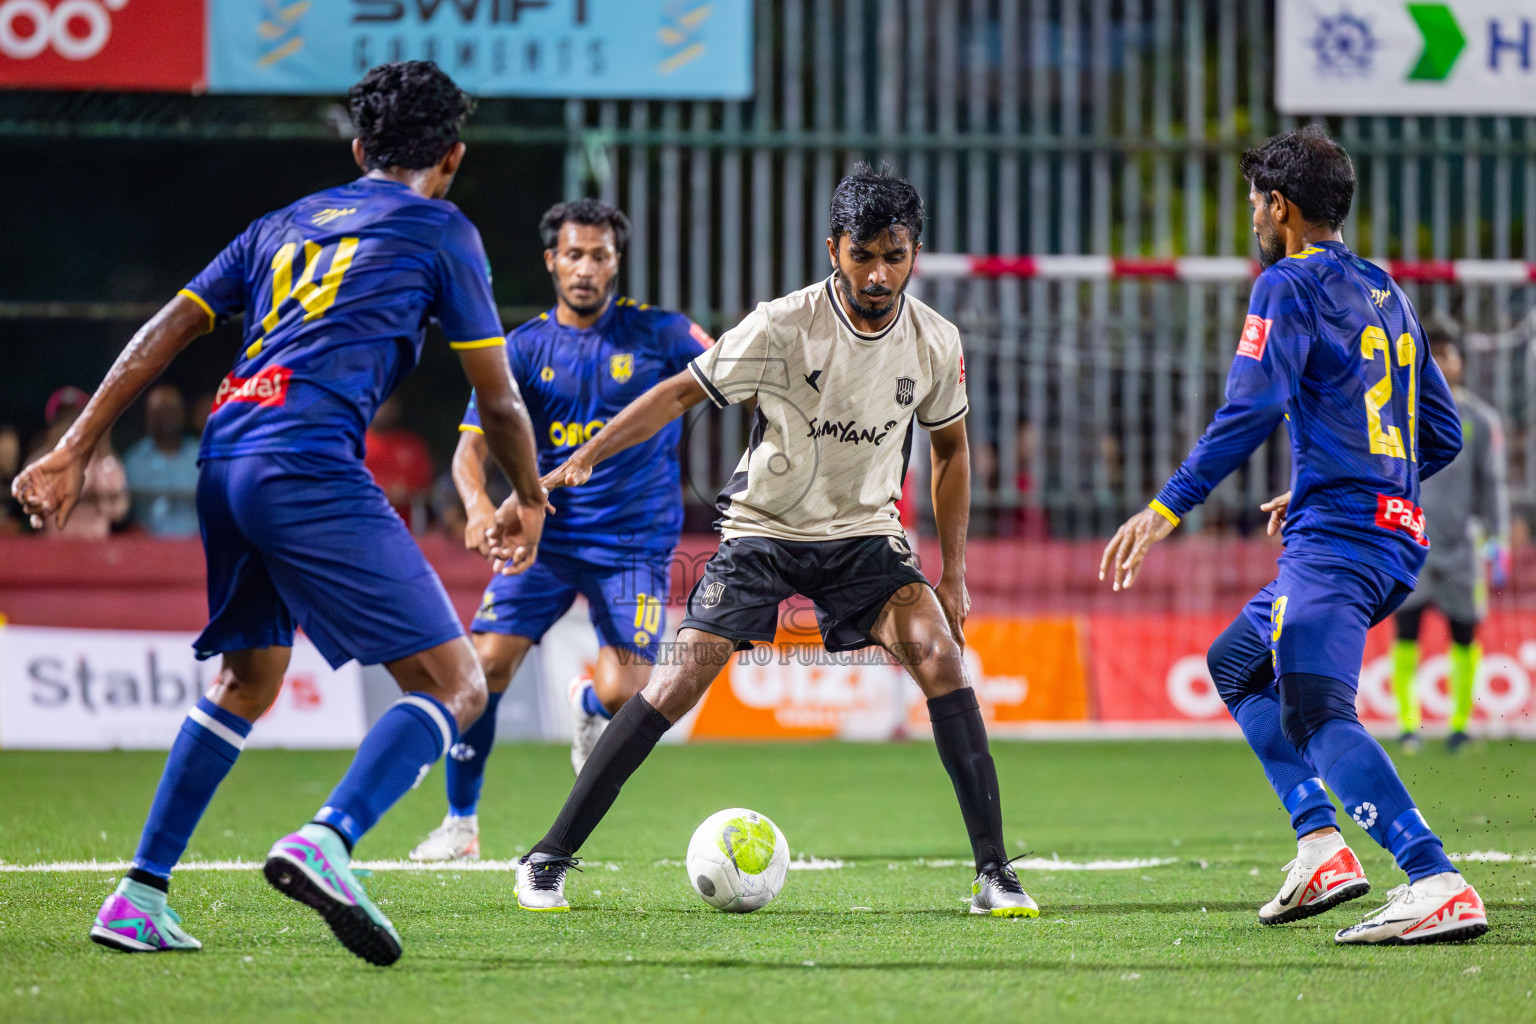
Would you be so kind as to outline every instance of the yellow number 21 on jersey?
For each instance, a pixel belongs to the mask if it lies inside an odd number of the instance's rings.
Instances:
[[[1373,363],[1377,352],[1381,352],[1384,370],[1383,378],[1368,389],[1364,395],[1370,453],[1416,461],[1416,423],[1417,349],[1413,337],[1406,333],[1399,336],[1396,345],[1396,363],[1409,369],[1407,401],[1408,429],[1411,452],[1405,448],[1402,432],[1396,425],[1383,424],[1382,409],[1390,404],[1392,396],[1392,349],[1385,332],[1380,327],[1372,325],[1365,328],[1361,337],[1362,358]]]
[[[271,310],[262,320],[264,336],[246,349],[246,358],[252,358],[262,350],[267,335],[276,328],[281,318],[283,305],[291,298],[305,310],[304,321],[310,321],[322,316],[334,302],[341,283],[355,256],[360,240],[356,237],[343,237],[338,242],[332,254],[329,266],[317,284],[315,280],[323,250],[319,243],[304,241],[304,265],[297,283],[292,278],[299,243],[289,242],[280,247],[274,255],[270,266],[273,272]]]

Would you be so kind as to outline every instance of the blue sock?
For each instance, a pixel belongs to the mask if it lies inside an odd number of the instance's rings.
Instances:
[[[1267,639],[1255,631],[1244,615],[1239,615],[1211,646],[1206,659],[1216,687],[1258,759],[1269,782],[1289,813],[1298,838],[1320,828],[1336,826],[1335,810],[1321,779],[1285,736],[1281,724],[1281,707]]]
[[[1332,719],[1321,724],[1308,741],[1306,754],[1344,803],[1345,809],[1380,846],[1390,851],[1412,883],[1433,874],[1457,870],[1445,854],[1441,842],[1418,811],[1386,753],[1356,720]]]
[[[598,698],[592,684],[588,683],[585,687],[582,694],[582,706],[584,711],[589,714],[601,716],[602,718],[612,720],[613,712],[609,711]]]
[[[1298,838],[1318,829],[1337,826],[1335,809],[1315,771],[1285,738],[1280,727],[1280,705],[1275,686],[1247,697],[1230,710],[1260,762],[1266,777],[1289,813]]]
[[[339,832],[350,849],[402,795],[419,783],[435,761],[458,740],[455,719],[441,703],[424,693],[412,692],[394,703],[369,731],[362,742],[349,769],[313,820]]]
[[[450,813],[455,816],[466,817],[476,814],[487,758],[495,742],[497,708],[503,695],[499,692],[489,692],[485,711],[477,722],[461,734],[459,741],[449,751],[449,758],[446,764],[446,786]]]
[[[252,727],[252,723],[202,697],[188,713],[168,755],[132,865],[134,869],[167,880],[185,850],[192,833],[218,787],[237,758]]]

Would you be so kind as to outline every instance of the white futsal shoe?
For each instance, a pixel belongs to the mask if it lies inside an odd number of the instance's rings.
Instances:
[[[514,892],[520,907],[525,910],[547,912],[564,912],[569,910],[569,904],[563,894],[564,881],[569,870],[577,865],[577,858],[551,856],[545,853],[535,853],[522,856],[517,863]]]
[[[1366,895],[1371,888],[1361,864],[1338,832],[1320,838],[1298,843],[1298,856],[1286,865],[1287,878],[1276,896],[1258,911],[1259,923],[1266,925],[1281,924],[1317,915],[1343,903]]]
[[[573,733],[571,756],[573,770],[578,777],[585,763],[610,720],[604,716],[587,712],[583,705],[584,690],[593,682],[589,674],[581,674],[571,679],[568,684],[568,699],[572,715]]]
[[[1037,917],[1039,913],[1037,904],[1023,889],[1013,869],[1007,863],[999,867],[979,873],[973,882],[973,892],[969,913],[999,917]]]
[[[1477,892],[1457,872],[1443,872],[1391,890],[1386,905],[1357,925],[1337,931],[1335,938],[1336,944],[1377,944],[1400,945],[1466,941],[1475,939],[1487,932],[1489,927],[1483,902]]]
[[[408,856],[414,862],[440,862],[458,860],[478,860],[480,856],[480,846],[478,838],[478,821],[475,815],[462,817],[451,814],[445,817],[441,825],[430,833]]]

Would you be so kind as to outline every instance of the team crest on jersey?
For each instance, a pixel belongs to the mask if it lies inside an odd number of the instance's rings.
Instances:
[[[633,357],[631,353],[611,355],[609,364],[610,374],[615,381],[622,384],[628,382],[633,376]]]
[[[704,590],[700,598],[700,603],[703,608],[714,608],[719,604],[726,586],[725,582],[711,582]]]
[[[916,383],[914,379],[907,377],[897,377],[895,399],[898,405],[905,407],[910,406],[914,400]]]

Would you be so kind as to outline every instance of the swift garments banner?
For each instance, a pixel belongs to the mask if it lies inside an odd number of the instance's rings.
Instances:
[[[10,626],[0,627],[0,747],[43,749],[169,749],[187,712],[217,676],[219,659],[197,662],[190,646],[196,634]],[[356,746],[366,731],[360,667],[353,661],[333,671],[310,642],[299,636],[278,700],[255,725],[248,747],[343,748]]]
[[[0,0],[0,87],[154,90],[200,92],[205,81],[205,0]]]

